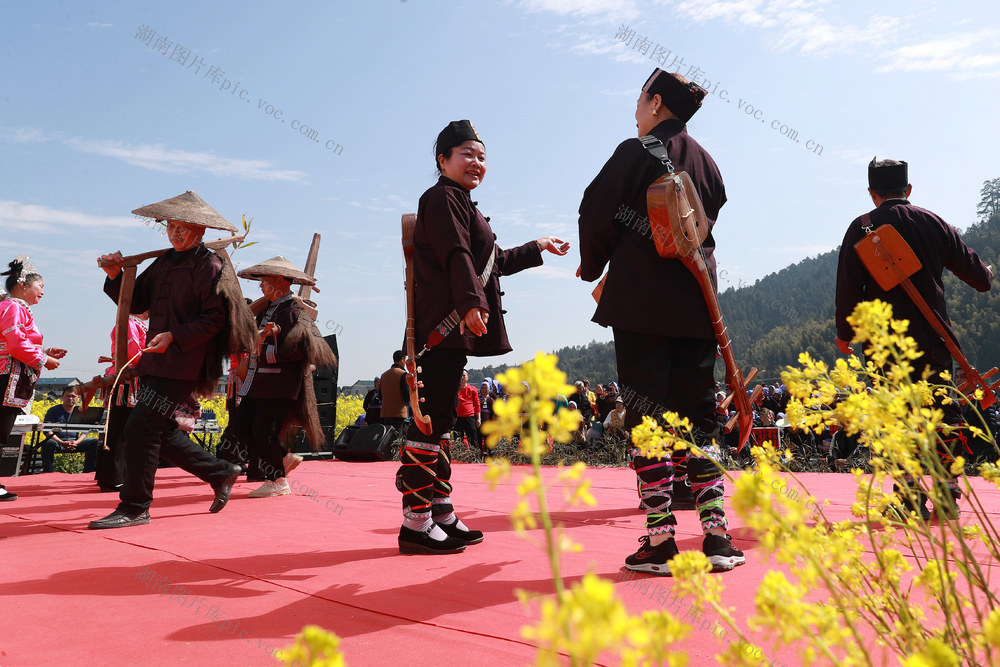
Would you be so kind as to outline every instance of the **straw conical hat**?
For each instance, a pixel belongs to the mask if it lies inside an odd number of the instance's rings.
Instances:
[[[183,194],[152,204],[141,207],[132,211],[133,214],[160,220],[173,220],[210,228],[219,229],[235,233],[239,230],[204,201],[191,189]]]
[[[238,273],[239,278],[258,280],[265,276],[278,276],[286,278],[295,284],[314,285],[315,280],[299,269],[282,256],[277,256],[243,270]]]

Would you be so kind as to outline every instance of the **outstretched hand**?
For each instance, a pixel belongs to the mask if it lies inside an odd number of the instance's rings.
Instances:
[[[846,355],[848,354],[852,354],[854,351],[849,342],[841,339],[838,337],[835,338],[835,342],[840,352]]]
[[[547,251],[560,256],[567,254],[570,247],[569,242],[565,242],[554,236],[545,236],[536,240],[540,251]]]

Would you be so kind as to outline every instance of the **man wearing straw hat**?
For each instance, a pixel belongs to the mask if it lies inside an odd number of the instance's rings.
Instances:
[[[316,281],[280,255],[239,272],[239,277],[258,281],[266,300],[257,316],[259,335],[255,352],[249,356],[246,372],[238,394],[239,407],[233,432],[234,436],[247,447],[249,463],[248,476],[256,476],[265,480],[262,486],[250,492],[250,498],[269,497],[289,494],[281,435],[292,421],[303,425],[310,440],[317,446],[323,441],[309,367],[311,363],[330,366],[336,363],[329,346],[323,341],[310,313],[304,314],[304,302],[290,292],[291,284],[314,285]]]
[[[210,484],[215,497],[209,511],[218,513],[226,504],[240,468],[211,455],[179,429],[173,417],[175,408],[195,394],[210,394],[222,372],[221,359],[232,349],[249,349],[253,342],[253,323],[241,295],[236,277],[225,253],[217,256],[201,242],[207,227],[236,233],[236,228],[190,190],[181,195],[134,210],[134,214],[166,222],[168,240],[172,246],[136,278],[130,307],[131,313],[149,312],[147,347],[135,370],[141,382],[136,405],[126,424],[125,484],[120,494],[120,503],[113,513],[88,525],[92,529],[128,527],[150,523],[149,511],[158,461],[161,457]],[[103,290],[117,303],[122,287],[121,252],[101,256],[108,277]]]

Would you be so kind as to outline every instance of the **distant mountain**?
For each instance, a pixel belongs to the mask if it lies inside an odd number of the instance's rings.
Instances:
[[[796,365],[799,354],[804,351],[831,364],[838,355],[835,345],[834,308],[835,283],[839,248],[801,261],[748,285],[738,285],[721,292],[719,299],[738,364],[746,372],[751,366],[759,368],[758,382],[772,382],[780,378],[780,373],[787,365]],[[946,271],[944,281],[949,314],[965,355],[982,372],[1000,364],[1000,287],[985,293],[977,292]],[[613,342],[592,342],[585,346],[571,346],[555,351],[570,382],[586,378],[592,385],[617,379]],[[972,225],[962,234],[963,238],[996,273],[1000,263],[1000,215],[993,215],[989,220]],[[489,366],[481,369],[470,369],[470,381],[478,385],[484,377],[493,377],[508,366]],[[723,381],[724,367],[720,359],[716,367],[717,380]]]
[[[613,342],[593,342],[584,346],[570,346],[554,351],[559,359],[558,367],[567,374],[567,382],[572,383],[578,380],[588,379],[592,390],[598,384],[605,384],[611,381],[617,381],[617,370]],[[497,374],[506,370],[509,365],[487,366],[480,369],[469,369],[470,384],[479,385],[484,377],[494,378]]]

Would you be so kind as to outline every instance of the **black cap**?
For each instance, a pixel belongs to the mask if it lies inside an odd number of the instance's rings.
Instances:
[[[450,149],[467,141],[476,141],[485,145],[472,124],[469,120],[461,120],[449,123],[447,127],[439,133],[435,147],[435,155],[439,155],[443,154]]]
[[[908,176],[908,165],[906,161],[885,160],[878,162],[874,156],[868,167],[868,176],[869,188],[877,192],[882,191],[887,191],[891,192],[904,190],[909,183]],[[893,164],[884,164],[888,162]]]
[[[659,94],[664,105],[679,119],[686,123],[701,106],[703,98],[708,94],[705,89],[693,82],[683,83],[671,74],[656,67],[641,89],[651,96]]]

